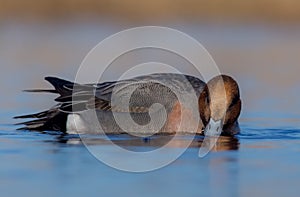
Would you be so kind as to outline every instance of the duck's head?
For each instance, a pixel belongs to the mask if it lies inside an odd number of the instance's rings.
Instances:
[[[211,134],[220,133],[223,135],[233,135],[239,132],[238,124],[237,120],[240,114],[241,108],[241,103],[239,89],[237,82],[231,77],[226,75],[219,75],[210,80],[207,84],[203,91],[200,95],[199,102],[199,110],[201,119],[205,128],[205,133]]]

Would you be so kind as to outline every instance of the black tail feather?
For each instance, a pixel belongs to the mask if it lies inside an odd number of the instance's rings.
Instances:
[[[22,90],[25,92],[31,92],[38,93],[42,92],[59,94],[60,96],[56,99],[64,98],[68,97],[67,98],[71,97],[72,99],[73,86],[78,84],[73,83],[69,81],[65,80],[55,77],[45,77],[45,80],[49,82],[52,86],[53,84],[54,89],[36,89]],[[55,101],[62,102],[58,100],[57,100]]]
[[[41,118],[46,117],[50,110],[45,110],[47,111],[38,112],[40,113],[30,114],[18,116],[12,117],[15,119],[19,119],[34,118]]]
[[[18,130],[33,130],[42,131],[49,130],[66,132],[66,124],[67,120],[68,112],[65,112],[60,109],[62,106],[66,106],[68,108],[67,104],[59,104],[54,107],[48,110],[37,113],[25,115],[17,116],[13,118],[17,119],[21,119],[32,118],[33,120],[23,122],[15,124],[17,125],[26,125]],[[23,90],[29,92],[41,92],[54,93],[59,94],[63,101],[72,98],[73,87],[79,85],[65,80],[54,77],[44,77],[50,84],[54,86],[54,89],[43,89]]]
[[[74,83],[73,83],[69,81],[65,80],[55,77],[45,77],[45,80],[49,82],[50,84],[54,86],[56,92],[57,92],[62,96],[68,96],[72,94],[73,90]]]
[[[29,90],[22,90],[25,92],[31,92],[38,93],[42,92],[51,93],[57,93],[55,94],[59,93],[55,90],[51,89],[33,89]]]
[[[18,119],[23,118],[36,118],[36,119],[19,123],[15,124],[18,125],[24,125],[26,126],[18,129],[19,130],[30,130],[43,131],[47,130],[56,131],[60,131],[65,132],[66,130],[66,126],[67,118],[68,114],[59,110],[59,107],[56,107],[49,110],[33,114],[31,114],[13,117]]]
[[[17,125],[24,125],[28,126],[32,125],[36,125],[45,123],[47,120],[47,118],[42,118],[44,119],[38,119],[30,121],[27,121],[14,124]]]

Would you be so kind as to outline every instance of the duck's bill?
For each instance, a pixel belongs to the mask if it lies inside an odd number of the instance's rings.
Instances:
[[[205,136],[212,136],[216,137],[221,135],[223,127],[222,121],[221,120],[215,121],[211,118],[208,124],[205,129]]]
[[[206,137],[205,137],[201,146],[199,150],[198,156],[201,158],[208,154],[213,147],[214,147],[217,142],[219,136],[221,135],[222,131],[222,122],[221,120],[217,121],[215,121],[211,118],[208,124],[205,129],[204,133]]]

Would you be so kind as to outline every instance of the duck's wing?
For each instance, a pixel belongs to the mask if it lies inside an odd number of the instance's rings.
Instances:
[[[60,105],[59,110],[63,112],[68,113],[78,112],[90,109],[89,103],[93,100],[95,100],[95,96],[97,91],[105,90],[107,87],[112,86],[116,83],[115,81],[96,84],[81,84],[69,82],[70,83],[64,83],[61,79],[53,77],[46,77],[45,79],[50,82],[58,93],[60,95],[54,100],[60,103]],[[103,109],[108,105],[109,105],[109,99],[104,99],[96,98],[104,105],[101,105]]]
[[[124,80],[107,82],[95,84],[78,84],[54,77],[46,77],[45,79],[53,85],[55,89],[49,91],[57,92],[60,96],[54,100],[61,103],[59,110],[67,112],[75,112],[89,109],[93,109],[109,111],[140,112],[146,112],[153,103],[159,103],[166,106],[172,106],[173,102],[178,99],[176,96],[176,92],[180,94],[184,94],[187,92],[191,93],[193,90],[198,98],[205,85],[205,83],[201,80],[193,76],[170,73],[158,73],[156,74],[146,75]]]
[[[74,83],[54,77],[46,77],[45,79],[54,86],[55,90],[46,90],[48,91],[52,91],[61,95],[54,100],[60,103],[59,111],[60,110],[67,113],[77,112],[92,109],[102,110],[106,111],[127,112],[141,113],[148,112],[153,103],[159,103],[168,109],[172,107],[173,103],[177,100],[176,92],[183,95],[187,92],[194,92],[198,98],[205,85],[205,83],[201,80],[193,76],[170,73],[158,73],[156,74],[146,75],[124,80],[107,82],[95,84],[82,84]]]
[[[104,85],[99,83],[95,91],[95,95],[87,104],[88,108],[93,108],[104,110],[118,111],[140,113],[148,112],[150,107],[155,103],[159,103],[164,106],[167,110],[172,107],[175,101],[178,100],[176,93],[183,95],[187,93],[195,93],[198,98],[205,85],[205,83],[201,80],[193,76],[170,73],[157,73],[155,74],[147,75],[119,81]]]

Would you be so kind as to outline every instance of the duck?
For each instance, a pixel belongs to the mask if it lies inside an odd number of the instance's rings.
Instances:
[[[115,81],[110,81],[99,83],[81,84],[54,77],[45,77],[45,80],[49,82],[55,89],[39,89],[25,90],[25,92],[43,92],[56,94],[60,95],[54,100],[58,103],[49,109],[36,113],[18,116],[13,117],[16,119],[31,119],[31,120],[18,123],[16,125],[25,125],[18,130],[41,131],[57,131],[68,134],[92,133],[117,134],[127,133],[138,136],[149,136],[155,134],[173,134],[177,133],[188,134],[208,135],[216,133],[231,136],[240,132],[238,121],[241,110],[241,102],[238,84],[233,78],[227,75],[219,75],[214,77],[206,83],[194,76],[174,73],[156,73]]]

